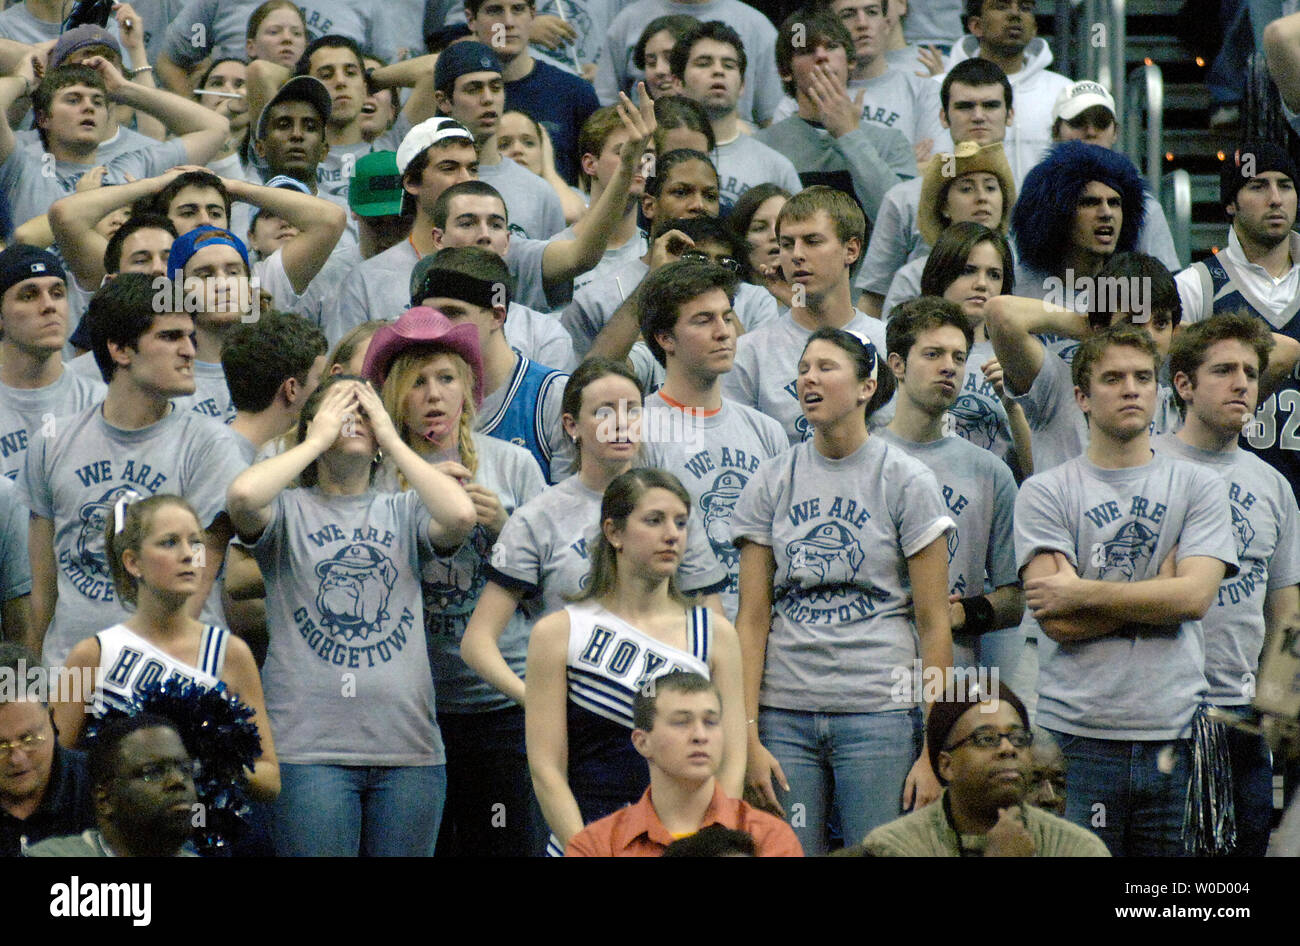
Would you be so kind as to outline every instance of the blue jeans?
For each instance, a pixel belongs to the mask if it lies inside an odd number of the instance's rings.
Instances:
[[[1183,841],[1184,814],[1191,769],[1191,740],[1133,741],[1095,739],[1047,730],[1056,738],[1066,760],[1066,819],[1095,833],[1104,841],[1113,856],[1185,856]]]
[[[857,844],[874,828],[897,818],[902,812],[902,795],[905,778],[920,752],[922,741],[922,718],[920,708],[863,714],[817,713],[761,707],[759,715],[760,740],[781,765],[791,789],[786,793],[777,788],[779,799],[807,856],[824,855],[828,848],[827,823],[832,806],[838,811],[839,823],[846,844]]]
[[[524,712],[520,706],[482,713],[438,712],[438,721],[446,748],[447,800],[436,852],[438,856],[507,857],[541,856],[547,839],[539,807],[535,799],[525,751]]]
[[[1226,726],[1232,768],[1237,836],[1237,843],[1232,856],[1247,857],[1264,857],[1272,827],[1273,805],[1273,769],[1272,756],[1266,741],[1262,736]]]
[[[401,856],[424,857],[433,854],[446,795],[446,776],[444,765],[384,767],[287,764],[280,763],[281,791],[275,805],[273,831],[277,856]]]

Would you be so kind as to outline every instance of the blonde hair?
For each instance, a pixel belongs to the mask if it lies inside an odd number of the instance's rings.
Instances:
[[[361,323],[343,335],[328,356],[324,374],[329,375],[335,373],[333,370],[336,365],[342,367],[345,372],[348,364],[359,348],[365,347],[379,328],[392,323],[391,319],[373,320]]]
[[[201,534],[204,532],[197,513],[191,504],[181,496],[172,494],[160,494],[132,502],[125,507],[120,532],[117,521],[117,503],[110,507],[106,516],[105,539],[105,551],[117,596],[125,604],[136,605],[138,596],[138,579],[127,571],[122,559],[123,554],[127,549],[139,554],[152,526],[154,516],[158,510],[168,506],[178,506],[193,516]]]
[[[449,359],[461,384],[463,396],[463,405],[458,424],[458,445],[461,464],[474,476],[477,472],[477,452],[472,435],[476,411],[473,398],[474,380],[472,369],[458,353],[437,344],[426,344],[411,347],[397,356],[392,363],[381,392],[381,399],[402,440],[409,445],[421,438],[420,433],[412,430],[406,422],[404,402],[414,387],[419,374],[434,357],[445,356]],[[399,482],[404,488],[408,485],[399,470]]]

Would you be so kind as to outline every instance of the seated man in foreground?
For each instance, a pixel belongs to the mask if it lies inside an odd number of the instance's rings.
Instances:
[[[871,856],[928,856],[932,857],[1003,856],[1109,856],[1105,844],[1089,831],[1026,802],[1032,738],[1026,709],[1010,688],[995,682],[991,693],[972,686],[963,699],[935,702],[927,722],[927,744],[933,769],[946,787],[938,801],[873,830],[864,841],[865,853]]]
[[[565,856],[657,857],[673,842],[711,825],[720,825],[752,835],[758,856],[803,856],[793,830],[782,820],[725,795],[715,776],[722,762],[723,735],[720,694],[714,684],[696,673],[673,672],[652,681],[636,693],[632,744],[649,762],[650,786],[638,803],[590,824],[570,840]]]

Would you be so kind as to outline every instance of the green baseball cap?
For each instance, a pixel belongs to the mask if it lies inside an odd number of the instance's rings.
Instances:
[[[377,151],[361,157],[356,163],[348,192],[349,207],[360,216],[367,217],[398,215],[401,211],[402,199],[404,192],[397,167],[395,151]]]

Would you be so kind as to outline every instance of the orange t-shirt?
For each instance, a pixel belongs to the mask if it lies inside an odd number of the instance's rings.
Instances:
[[[658,857],[676,839],[661,823],[651,801],[649,788],[639,801],[587,826],[572,838],[566,850],[566,856],[625,857]],[[747,833],[754,839],[758,855],[764,857],[803,857],[803,851],[792,829],[781,819],[753,808],[743,801],[729,798],[715,781],[714,793],[701,824],[701,828],[716,824]]]

